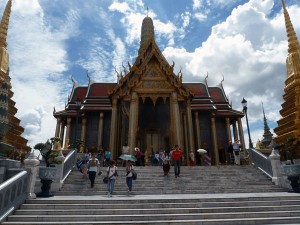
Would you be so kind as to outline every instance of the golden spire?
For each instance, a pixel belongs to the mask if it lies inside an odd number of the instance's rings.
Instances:
[[[284,0],[280,0],[282,1],[282,3],[284,14],[286,28],[288,40],[288,52],[290,53],[295,51],[299,45],[299,44],[295,31],[291,22],[291,20],[288,12],[286,8]]]
[[[154,27],[152,19],[149,17],[148,16],[148,6],[147,8],[147,16],[143,19],[141,33],[141,38],[140,45],[139,54],[144,51],[147,46],[149,40],[154,39]]]
[[[12,2],[13,1],[9,0],[7,3],[3,16],[1,21],[0,28],[0,47],[7,47],[7,42],[6,42],[8,27],[10,15]]]

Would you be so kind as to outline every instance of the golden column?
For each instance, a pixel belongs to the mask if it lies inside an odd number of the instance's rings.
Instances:
[[[84,118],[83,117],[82,122],[81,137],[81,141],[85,142],[86,136],[86,124],[87,120],[88,119]],[[80,152],[84,152],[83,146],[80,147]]]
[[[215,165],[218,165],[219,163],[219,155],[217,141],[216,126],[215,122],[215,118],[213,116],[211,119],[211,125],[213,140],[213,147],[215,159]]]
[[[232,141],[231,133],[230,128],[230,120],[227,116],[226,121],[226,126],[227,134],[228,142],[231,141]]]
[[[242,125],[241,118],[238,118],[238,125],[239,131],[240,143],[242,147],[242,149],[245,153],[245,143],[243,129]]]
[[[172,107],[173,115],[171,123],[175,123],[173,124],[174,134],[173,140],[176,142],[173,144],[177,144],[181,147],[182,147],[181,138],[181,134],[180,117],[178,101],[177,93],[175,92],[173,92],[171,101],[172,103]]]
[[[190,99],[188,100],[187,101],[187,114],[188,130],[189,145],[189,149],[186,151],[189,152],[191,150],[195,151],[194,140],[193,124],[191,108],[191,103]]]
[[[68,147],[70,139],[70,134],[71,122],[71,118],[67,118],[67,128],[66,132],[64,149],[68,149]]]
[[[114,154],[116,151],[116,146],[117,136],[116,138],[117,130],[117,103],[118,101],[116,97],[113,97],[112,102],[112,107],[111,122],[110,139],[110,143],[109,148],[112,154],[111,156],[112,160],[114,158]]]
[[[233,124],[233,129],[234,141],[238,139],[238,134],[237,129],[236,122],[234,119]]]
[[[60,126],[61,118],[57,118],[57,121],[55,133],[55,137],[59,137],[60,131]]]
[[[188,132],[187,117],[185,114],[182,115],[183,119],[183,134],[185,146],[184,149],[182,146],[183,154],[185,154],[185,159],[187,163],[188,166],[189,164],[188,156],[189,150],[189,143]]]
[[[65,126],[65,122],[62,120],[61,119],[60,126],[60,136],[58,137],[60,137],[62,144],[61,142],[62,147],[64,143],[65,143],[63,139],[64,138]]]
[[[138,123],[138,106],[139,102],[138,100],[138,96],[136,92],[132,92],[130,105],[129,124],[129,131],[128,140],[128,144],[130,148],[130,154],[133,154],[133,151],[136,144],[136,134]]]
[[[102,112],[100,112],[99,117],[98,133],[98,148],[100,145],[102,149],[103,145],[102,147],[103,136],[103,129],[104,121],[103,123],[104,119],[104,113]]]
[[[200,113],[196,112],[194,114],[195,119],[196,133],[196,138],[197,148],[198,150],[201,146],[201,142],[200,129],[199,117],[199,114]]]

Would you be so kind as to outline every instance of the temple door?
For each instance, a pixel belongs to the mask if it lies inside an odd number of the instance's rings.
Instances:
[[[148,162],[150,158],[152,151],[155,153],[155,152],[159,151],[159,137],[158,132],[154,132],[152,131],[146,133],[146,162]]]

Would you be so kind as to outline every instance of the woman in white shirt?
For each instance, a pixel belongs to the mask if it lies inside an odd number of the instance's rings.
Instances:
[[[89,173],[87,174],[89,174],[89,178],[91,182],[91,188],[95,187],[94,186],[95,179],[97,171],[98,168],[100,164],[98,158],[97,160],[96,155],[97,154],[93,153],[90,160],[88,162]]]
[[[114,190],[114,186],[116,178],[117,175],[118,177],[117,171],[117,167],[115,165],[116,163],[113,159],[110,163],[110,165],[107,169],[107,173],[108,181],[107,185],[108,191],[108,197],[112,197],[112,194]]]

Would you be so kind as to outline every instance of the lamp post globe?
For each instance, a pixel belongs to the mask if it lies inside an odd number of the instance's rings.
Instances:
[[[77,130],[78,126],[79,112],[81,105],[81,101],[78,97],[75,102],[76,106],[76,121],[75,126],[74,145],[76,145],[77,141]],[[76,147],[77,149],[77,146]]]
[[[247,128],[249,140],[249,147],[252,148],[253,148],[253,146],[251,138],[249,125],[248,121],[247,110],[247,101],[245,99],[244,97],[241,103],[242,103],[244,113],[246,117]]]

